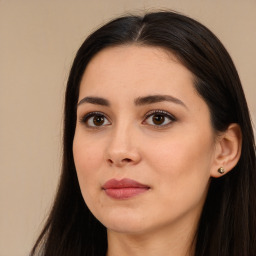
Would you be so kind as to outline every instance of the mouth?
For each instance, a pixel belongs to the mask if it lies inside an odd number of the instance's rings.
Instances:
[[[125,178],[120,180],[112,179],[108,181],[104,184],[102,188],[108,196],[112,198],[121,200],[124,199],[128,199],[143,193],[149,190],[150,188],[149,186],[130,179]]]

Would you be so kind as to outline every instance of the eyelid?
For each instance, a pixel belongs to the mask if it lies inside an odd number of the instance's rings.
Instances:
[[[145,114],[143,124],[147,118],[148,119],[151,116],[155,114],[161,114],[170,119],[171,120],[170,123],[163,125],[150,125],[153,126],[155,128],[163,128],[168,126],[172,123],[178,120],[177,119],[174,115],[173,115],[168,112],[163,110],[158,109],[156,110],[152,110],[148,112]]]
[[[96,115],[100,115],[104,117],[111,123],[110,119],[107,115],[102,112],[96,111],[92,111],[94,112],[90,112],[84,115],[80,118],[79,117],[79,122],[86,125],[86,126],[90,128],[97,129],[101,128],[103,126],[90,126],[86,124],[86,123],[90,117],[92,117]]]

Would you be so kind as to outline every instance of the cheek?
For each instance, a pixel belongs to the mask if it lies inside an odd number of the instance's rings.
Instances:
[[[96,144],[94,140],[94,143],[90,141],[90,138],[82,138],[85,137],[79,134],[82,132],[77,132],[77,134],[75,134],[73,145],[73,152],[74,160],[77,172],[79,173],[83,173],[83,175],[91,175],[97,171],[97,167],[101,162],[103,158],[103,154],[102,150],[99,150],[103,147],[99,144],[100,139]]]
[[[179,139],[178,141],[173,139],[163,141],[158,143],[154,141],[154,147],[146,146],[148,154],[148,159],[150,163],[160,170],[166,170],[170,174],[174,175],[176,174],[178,175],[188,171],[195,168],[199,171],[206,168],[210,166],[212,157],[212,150],[209,143],[201,143],[192,139],[186,138],[181,140]]]
[[[103,158],[103,154],[101,150],[99,150],[99,145],[91,144],[89,140],[85,140],[80,137],[75,135],[73,146],[73,154],[76,170],[81,191],[85,201],[87,202],[91,201],[91,198],[95,197],[95,193],[97,193],[100,188],[99,180],[99,176],[100,164]]]
[[[175,199],[183,201],[187,198],[195,197],[194,200],[199,200],[205,193],[210,177],[210,170],[212,162],[212,149],[211,139],[202,139],[201,136],[195,134],[195,136],[179,136],[179,139],[169,139],[158,143],[154,142],[154,148],[153,152],[148,149],[148,157],[151,168],[155,170],[155,176],[156,184],[161,184],[161,194],[166,200]],[[173,198],[168,195],[175,195]]]

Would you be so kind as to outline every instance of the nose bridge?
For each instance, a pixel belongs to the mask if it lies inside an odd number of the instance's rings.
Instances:
[[[116,124],[116,125],[113,129],[112,134],[109,145],[109,149],[112,151],[117,152],[129,152],[132,146],[132,137],[133,129],[130,124],[126,121],[127,122],[121,122]]]
[[[108,163],[118,166],[122,166],[128,164],[128,163],[133,164],[137,163],[140,159],[140,157],[136,141],[135,142],[136,134],[136,128],[133,126],[131,121],[127,120],[121,122],[119,122],[112,128],[112,132],[110,137],[109,139],[109,143],[106,150],[107,150],[107,159]]]

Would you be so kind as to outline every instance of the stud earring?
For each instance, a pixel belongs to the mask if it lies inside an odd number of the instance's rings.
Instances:
[[[225,173],[225,169],[222,167],[221,166],[218,170],[218,171],[220,174],[224,174]]]

